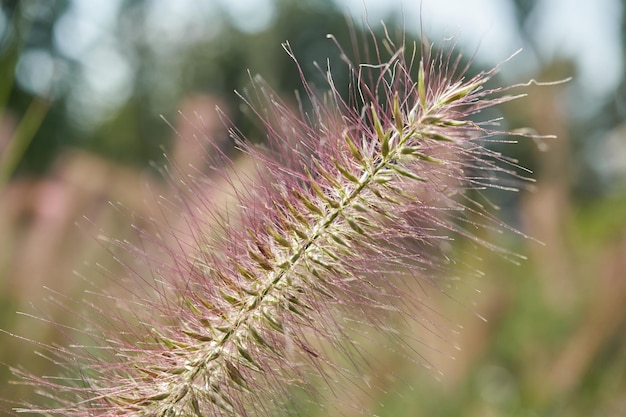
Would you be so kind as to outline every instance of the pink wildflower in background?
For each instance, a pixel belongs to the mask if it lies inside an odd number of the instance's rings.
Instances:
[[[310,101],[310,110],[296,110],[279,99],[262,81],[256,81],[252,94],[244,97],[267,128],[267,146],[253,146],[233,129],[232,134],[247,163],[229,160],[215,145],[212,175],[192,174],[176,179],[177,198],[163,199],[164,220],[154,223],[155,233],[143,235],[147,246],[157,246],[159,250],[139,248],[119,242],[126,253],[146,262],[148,275],[129,265],[130,273],[139,285],[128,289],[131,296],[113,298],[121,310],[95,305],[88,327],[70,347],[48,347],[51,357],[74,375],[59,380],[20,374],[58,404],[50,407],[25,406],[19,411],[62,416],[259,416],[279,414],[305,415],[323,397],[359,408],[349,396],[350,388],[369,389],[362,375],[375,360],[357,338],[404,344],[411,358],[419,359],[408,342],[421,336],[402,333],[402,323],[414,323],[445,338],[447,331],[430,323],[419,286],[438,287],[437,278],[446,267],[449,242],[460,235],[486,245],[470,229],[498,226],[467,193],[500,184],[496,177],[517,179],[517,168],[483,145],[501,133],[473,118],[484,109],[514,99],[502,89],[485,87],[496,69],[467,78],[459,57],[449,50],[435,55],[428,46],[395,45],[389,38],[375,45],[375,62],[350,63],[351,81],[349,97],[342,98],[328,70],[328,94],[318,95],[302,76],[303,85]],[[230,197],[215,198],[218,189]]]

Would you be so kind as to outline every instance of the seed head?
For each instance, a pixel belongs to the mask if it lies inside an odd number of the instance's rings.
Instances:
[[[423,44],[420,58],[414,58],[418,51],[385,39],[382,46],[375,42],[376,62],[353,63],[345,59],[352,77],[349,96],[342,97],[328,68],[328,93],[319,96],[308,83],[296,61],[311,107],[297,111],[278,98],[262,80],[256,80],[251,94],[241,94],[267,128],[267,146],[254,146],[232,129],[232,135],[252,169],[242,173],[239,165],[224,160],[212,177],[187,177],[176,183],[180,197],[175,225],[161,225],[150,241],[161,244],[159,256],[129,246],[125,249],[149,261],[151,280],[143,276],[141,297],[124,305],[130,313],[109,318],[108,329],[89,334],[98,342],[95,348],[55,348],[50,351],[78,375],[60,382],[26,377],[60,403],[59,408],[20,410],[50,415],[79,416],[170,416],[271,415],[273,409],[296,410],[290,399],[297,390],[309,394],[313,401],[319,396],[343,396],[342,380],[361,386],[360,367],[367,366],[369,354],[357,343],[354,335],[374,332],[379,340],[404,339],[394,323],[411,320],[437,333],[422,314],[425,307],[417,288],[425,284],[437,286],[436,276],[445,267],[447,242],[462,235],[483,243],[462,226],[480,227],[472,217],[483,210],[469,198],[467,191],[486,187],[494,173],[516,177],[503,159],[483,145],[498,133],[475,119],[481,110],[515,98],[504,94],[506,89],[489,89],[485,86],[497,69],[468,78],[453,52],[436,53]],[[208,185],[231,189],[232,199],[219,204],[206,193]],[[296,60],[288,43],[284,49]]]

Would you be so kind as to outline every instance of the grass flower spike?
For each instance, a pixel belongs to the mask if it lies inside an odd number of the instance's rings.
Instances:
[[[375,44],[374,62],[347,63],[352,76],[348,96],[343,96],[327,70],[328,94],[317,95],[299,70],[311,107],[301,104],[298,112],[281,100],[261,81],[256,81],[251,94],[241,95],[267,127],[267,146],[251,145],[233,129],[231,134],[255,171],[237,174],[237,166],[224,156],[212,179],[190,176],[179,181],[178,221],[149,238],[161,246],[159,257],[129,246],[149,263],[151,277],[143,276],[137,299],[120,302],[128,311],[114,317],[107,311],[108,323],[85,335],[96,342],[77,341],[74,348],[49,348],[55,359],[77,375],[61,381],[28,377],[58,403],[58,407],[21,409],[46,415],[81,416],[210,416],[305,415],[323,396],[350,403],[345,385],[368,387],[359,374],[373,359],[358,337],[386,341],[411,339],[396,328],[396,323],[414,322],[431,332],[444,332],[430,324],[422,313],[426,308],[417,287],[437,284],[436,276],[446,266],[449,241],[461,235],[485,245],[470,230],[490,225],[488,217],[467,192],[495,185],[492,178],[518,175],[510,162],[483,145],[500,133],[473,117],[482,110],[515,98],[502,89],[488,89],[486,85],[497,69],[467,79],[460,59],[451,52],[435,53],[424,45],[421,52],[386,40]],[[209,182],[222,188],[230,186],[235,203],[220,204],[206,196]],[[294,56],[288,44],[285,51]]]

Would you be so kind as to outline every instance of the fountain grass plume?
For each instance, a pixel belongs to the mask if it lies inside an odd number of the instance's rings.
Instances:
[[[520,96],[509,95],[509,88],[488,89],[487,84],[498,68],[470,77],[452,49],[437,53],[427,44],[407,48],[388,39],[374,43],[374,62],[351,62],[341,51],[352,78],[348,96],[342,97],[330,71],[325,70],[328,92],[319,96],[305,78],[288,43],[283,46],[296,63],[310,105],[292,106],[280,100],[262,80],[254,80],[252,92],[241,95],[267,128],[267,144],[253,145],[232,128],[231,133],[251,169],[243,173],[237,162],[214,149],[219,160],[211,176],[198,173],[177,179],[178,198],[161,202],[164,210],[177,214],[143,239],[160,247],[159,253],[119,242],[129,254],[147,261],[149,276],[138,274],[140,285],[128,300],[116,299],[123,312],[91,305],[104,324],[94,318],[92,329],[81,334],[73,347],[48,347],[51,358],[75,375],[52,380],[20,374],[58,405],[46,407],[24,406],[18,412],[71,416],[248,416],[305,413],[292,397],[297,390],[306,393],[310,405],[320,396],[347,402],[345,384],[367,389],[359,373],[373,358],[356,339],[367,331],[372,340],[407,342],[414,335],[404,334],[396,326],[410,321],[445,338],[445,331],[429,322],[421,293],[414,289],[426,285],[438,286],[438,277],[451,260],[447,254],[450,241],[461,235],[487,246],[472,229],[499,226],[470,195],[472,191],[502,185],[495,177],[519,178],[513,162],[484,146],[502,134],[492,122],[478,122],[477,113]],[[230,190],[225,204],[206,192],[217,187]]]

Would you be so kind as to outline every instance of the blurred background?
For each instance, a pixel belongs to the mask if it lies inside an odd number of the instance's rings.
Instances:
[[[299,87],[298,72],[279,44],[288,40],[311,82],[323,86],[323,78],[312,62],[341,66],[336,49],[325,35],[332,32],[348,49],[351,44],[345,15],[352,16],[356,32],[367,32],[366,21],[379,34],[382,18],[393,33],[403,26],[410,37],[428,36],[435,44],[452,36],[465,57],[474,57],[471,73],[490,68],[522,48],[522,52],[501,68],[498,84],[575,78],[567,84],[528,88],[529,96],[501,108],[508,128],[530,127],[540,133],[558,135],[557,139],[526,141],[502,148],[534,172],[536,184],[518,193],[493,195],[501,208],[500,217],[537,241],[506,234],[486,238],[528,258],[518,266],[489,251],[457,245],[459,259],[484,273],[458,277],[469,285],[450,290],[455,300],[431,295],[445,317],[464,326],[455,342],[462,348],[451,361],[445,354],[435,365],[442,372],[438,378],[391,356],[386,362],[398,379],[386,379],[379,396],[364,399],[377,416],[626,416],[626,44],[626,1],[620,0],[425,0],[417,1],[345,0],[2,0],[0,11],[0,329],[47,344],[64,341],[59,328],[27,316],[32,314],[68,324],[80,313],[43,299],[81,299],[86,288],[100,288],[120,269],[96,236],[103,235],[134,240],[128,226],[133,212],[134,223],[157,212],[153,196],[168,191],[156,168],[164,163],[163,151],[180,166],[203,166],[202,137],[226,140],[227,134],[214,110],[217,105],[254,141],[264,137],[234,93],[250,86],[250,74],[260,74],[279,94],[290,98]],[[0,332],[0,363],[21,365],[38,374],[50,374],[49,364],[34,353],[37,347]],[[11,376],[4,366],[0,370],[0,397],[13,398],[34,396],[32,388],[10,384]]]

